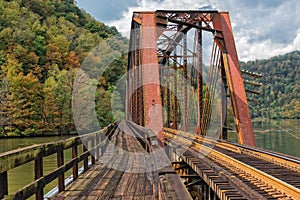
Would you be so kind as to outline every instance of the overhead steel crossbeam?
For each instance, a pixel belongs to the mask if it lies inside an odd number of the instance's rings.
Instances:
[[[179,45],[179,44],[183,37],[183,35],[187,33],[192,27],[188,26],[184,26],[181,25],[177,26],[176,35],[175,33],[173,38],[166,36],[168,35],[163,34],[163,36],[167,38],[169,42],[168,41],[168,46],[163,52],[163,53],[166,58],[169,57],[172,52],[173,52],[177,45]],[[164,59],[161,63],[161,64],[165,64],[166,63],[166,59]]]
[[[185,25],[192,28],[196,28],[200,30],[204,30],[207,31],[214,33],[219,31],[217,30],[216,30],[211,27],[211,23],[215,15],[218,14],[218,11],[168,11],[157,11],[156,14],[157,17],[168,21],[176,24]],[[199,22],[205,22],[203,23],[207,26],[201,26],[197,24]]]
[[[158,53],[164,57],[164,59],[159,63],[163,65],[166,64],[168,58],[189,57],[193,57],[195,53],[195,52],[188,49],[187,50],[188,52],[192,54],[192,56],[186,56],[182,55],[170,56],[173,51],[174,53],[174,49],[179,46],[179,47],[183,48],[183,46],[184,45],[180,44],[181,39],[182,40],[184,36],[184,34],[180,34],[179,36],[176,35],[174,39],[164,34],[161,35],[165,38],[166,38],[166,41],[168,41],[167,47],[166,49],[158,48]],[[179,64],[175,59],[172,59],[173,61],[178,63]]]
[[[191,128],[188,121],[195,121],[194,113],[197,112],[195,129],[197,133],[205,135],[211,123],[212,111],[212,105],[216,95],[221,96],[222,105],[220,129],[222,139],[226,139],[227,128],[227,93],[229,93],[238,137],[240,143],[252,146],[256,145],[252,127],[246,95],[237,55],[234,39],[228,13],[214,10],[210,11],[188,10],[159,10],[155,12],[134,12],[132,22],[138,25],[132,28],[132,33],[134,28],[138,28],[137,34],[131,34],[131,41],[136,41],[130,43],[129,64],[128,69],[137,69],[133,75],[128,79],[127,88],[127,93],[134,91],[136,85],[141,85],[141,90],[137,90],[133,95],[128,94],[127,99],[131,103],[127,103],[127,112],[131,112],[128,116],[134,116],[135,122],[145,126],[156,131],[159,138],[163,143],[163,137],[158,129],[163,126],[184,129]],[[210,80],[204,83],[203,80],[202,62],[203,58],[202,49],[202,33],[203,31],[212,33],[213,43],[213,52],[211,57],[210,76]],[[192,50],[188,48],[187,36],[192,30],[195,31],[194,46]],[[217,85],[223,88],[221,92],[216,90]],[[191,84],[193,89],[187,90],[187,84]],[[190,103],[196,99],[197,104]],[[161,86],[164,82],[168,86]],[[131,82],[138,81],[138,84]],[[143,109],[139,108],[141,105]],[[156,117],[153,118],[154,113]]]

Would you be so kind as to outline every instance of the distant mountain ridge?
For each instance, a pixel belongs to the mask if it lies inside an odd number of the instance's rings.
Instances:
[[[264,74],[262,78],[254,80],[254,77],[252,80],[260,82],[264,85],[259,88],[250,86],[250,89],[261,92],[261,95],[248,94],[249,99],[253,99],[255,101],[249,103],[250,110],[252,119],[260,117],[266,119],[300,119],[300,51],[294,51],[283,55],[277,56],[267,59],[252,61],[246,62],[248,63],[241,62],[241,69]]]
[[[114,120],[111,108],[111,98],[116,81],[125,73],[127,64],[126,54],[128,50],[128,39],[122,37],[116,28],[108,26],[96,20],[76,6],[73,0],[0,0],[0,128],[0,136],[23,136],[61,134],[66,134],[76,131],[72,114],[72,96],[74,80],[81,64],[94,47],[102,41],[112,38],[116,39],[110,45],[122,55],[111,63],[110,68],[99,78],[95,95],[95,108],[98,121],[102,128]],[[251,114],[253,118],[300,118],[300,105],[299,101],[300,87],[299,69],[300,65],[300,52],[296,51],[288,54],[267,59],[241,63],[243,69],[265,74],[261,80],[254,80],[264,83],[261,88],[250,87],[249,89],[263,92],[259,96],[247,95],[257,102],[250,102]],[[89,124],[81,128],[89,130]],[[101,56],[94,58],[101,60]]]

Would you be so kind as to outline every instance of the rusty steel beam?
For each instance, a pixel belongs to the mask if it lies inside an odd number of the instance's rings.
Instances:
[[[184,25],[189,27],[196,28],[200,30],[203,30],[214,33],[218,31],[209,27],[200,26],[192,23],[180,21],[180,20],[170,18],[158,16],[158,17],[167,19],[170,23],[171,22],[178,24]]]
[[[200,133],[200,128],[207,122],[210,127],[210,120],[204,117],[211,118],[210,114],[203,116],[202,111],[204,112],[205,108],[202,95],[202,86],[203,88],[201,66],[202,62],[201,31],[211,32],[218,47],[221,51],[220,64],[216,63],[218,69],[221,77],[220,84],[229,89],[234,114],[236,129],[238,134],[239,142],[251,146],[255,146],[256,142],[254,137],[244,85],[241,73],[228,12],[208,11],[194,11],[188,10],[184,11],[160,10],[155,12],[134,12],[132,22],[139,31],[138,35],[130,35],[137,38],[131,44],[129,56],[129,69],[138,70],[133,75],[129,75],[127,86],[128,91],[133,92],[132,96],[127,96],[128,106],[127,110],[133,118],[136,123],[154,130],[157,134],[160,141],[164,141],[160,131],[163,126],[163,117],[162,106],[166,106],[168,112],[174,112],[173,121],[170,121],[172,114],[168,113],[168,126],[177,127],[181,123],[181,128],[185,129],[188,123],[187,102],[187,79],[190,78],[194,83],[196,80],[198,101],[197,104],[197,126],[195,130]],[[175,70],[182,66],[182,73],[186,79],[183,92],[184,93],[183,106],[179,107],[176,96],[172,106],[171,104],[170,92],[161,91],[159,60],[160,57],[161,63]],[[192,29],[198,30],[197,46],[198,45],[196,52],[191,53],[196,56],[198,63],[196,67],[198,71],[195,77],[187,77],[188,56],[185,39],[187,32]],[[226,90],[221,91],[222,101],[222,114],[227,115]],[[226,138],[227,124],[226,126],[227,117],[221,119],[222,139]],[[168,85],[174,89],[175,94],[183,88],[177,88],[178,80],[175,74],[173,84]],[[178,31],[174,38],[163,33],[172,25],[172,31]],[[183,49],[183,56],[177,53],[176,48]],[[164,104],[162,95],[167,95],[167,101],[166,105]],[[136,91],[136,85],[142,85],[142,87]],[[177,121],[180,114],[184,120]],[[160,39],[160,36],[165,36],[165,40]],[[214,87],[211,92],[215,92]],[[173,63],[169,63],[170,59]],[[181,46],[179,42],[183,43]]]
[[[239,62],[234,39],[231,25],[228,12],[220,12],[219,15],[215,16],[213,23],[214,28],[222,32],[223,37],[223,41],[225,46],[221,47],[222,50],[224,66],[230,92],[235,121],[236,128],[238,133],[238,137],[239,143],[244,144],[251,146],[256,146],[256,141],[255,139],[251,121],[246,94],[242,77]]]
[[[197,57],[198,61],[197,70],[197,109],[197,125],[196,130],[197,134],[201,134],[201,122],[203,110],[203,99],[202,95],[203,91],[203,79],[202,72],[203,74],[202,65],[203,56],[202,49],[202,32],[201,30],[197,30],[196,34],[197,44],[196,46],[197,50]],[[199,22],[200,25],[203,23]]]

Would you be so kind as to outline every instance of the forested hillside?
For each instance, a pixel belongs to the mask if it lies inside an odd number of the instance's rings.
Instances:
[[[115,82],[125,73],[126,65],[127,39],[123,38],[114,27],[110,27],[94,19],[75,5],[74,0],[0,0],[0,124],[0,136],[22,136],[56,134],[67,134],[75,130],[72,114],[72,96],[74,80],[80,67],[93,48],[103,41],[109,41],[113,37],[114,41],[110,42],[114,51],[118,51],[120,55],[117,59],[111,60],[110,68],[97,81],[97,89],[95,94],[96,110],[97,119],[102,127],[113,121],[110,104]],[[259,88],[253,87],[247,89],[258,90],[262,94],[254,96],[248,93],[248,99],[252,99],[250,106],[252,118],[260,117],[269,119],[288,118],[300,118],[300,79],[299,75],[300,63],[300,52],[296,51],[282,56],[277,56],[270,59],[253,61],[241,64],[243,69],[264,74],[262,78],[254,81],[262,82],[263,86]],[[103,58],[98,55],[90,58],[97,59],[91,62],[97,62],[101,60],[109,60],[111,57]]]
[[[71,106],[72,91],[74,79],[81,64],[91,50],[100,42],[114,36],[118,41],[114,47],[124,55],[127,49],[124,43],[128,41],[122,37],[114,27],[110,27],[94,19],[76,6],[73,0],[0,0],[0,87],[1,102],[0,111],[0,136],[59,134],[66,134],[74,129]],[[121,55],[112,65],[115,73],[111,76],[108,72],[106,77],[99,82],[95,97],[104,99],[97,108],[98,117],[102,126],[107,125],[112,119],[109,108],[110,98],[112,91],[110,82],[124,73],[126,63]]]
[[[261,117],[265,119],[284,119],[282,118],[296,119],[294,118],[300,119],[300,51],[296,51],[283,55],[274,57],[269,59],[253,61],[245,63],[241,63],[242,69],[248,70],[253,72],[262,73],[264,77],[254,80],[263,83],[263,86],[260,87],[258,91],[261,92],[261,95],[248,95],[250,99],[255,100],[250,103],[250,107],[252,118]]]

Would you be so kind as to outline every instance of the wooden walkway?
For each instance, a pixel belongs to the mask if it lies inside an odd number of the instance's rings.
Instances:
[[[31,146],[0,154],[0,199],[26,199],[33,196],[38,200],[49,199],[149,199],[179,199],[192,199],[187,189],[191,191],[194,198],[215,199],[300,199],[300,159],[261,149],[220,141],[176,130],[164,128],[165,144],[164,148],[160,148],[156,137],[152,131],[128,122],[121,122],[117,127],[115,123],[101,131],[60,141]],[[34,160],[34,181],[12,194],[8,194],[8,171]],[[57,168],[46,175],[43,171],[43,158],[56,154]],[[44,195],[44,187],[56,179],[58,180],[58,194],[52,196],[54,192]],[[73,170],[74,181],[70,185],[66,185],[64,180],[65,174],[69,170]],[[64,163],[64,153],[67,149],[72,151],[72,158]],[[78,177],[78,163],[83,163],[83,174]],[[89,152],[83,144],[88,144]],[[79,147],[83,149],[78,153]],[[90,159],[91,165],[87,165]]]
[[[155,162],[159,162],[158,158],[151,158],[151,156],[143,156],[148,154],[143,143],[131,134],[126,133],[118,129],[110,137],[110,141],[105,152],[96,164],[74,182],[67,186],[64,191],[56,195],[55,199],[99,199],[103,200],[110,199],[167,199],[192,199],[178,176],[170,165],[156,171],[152,168]]]

